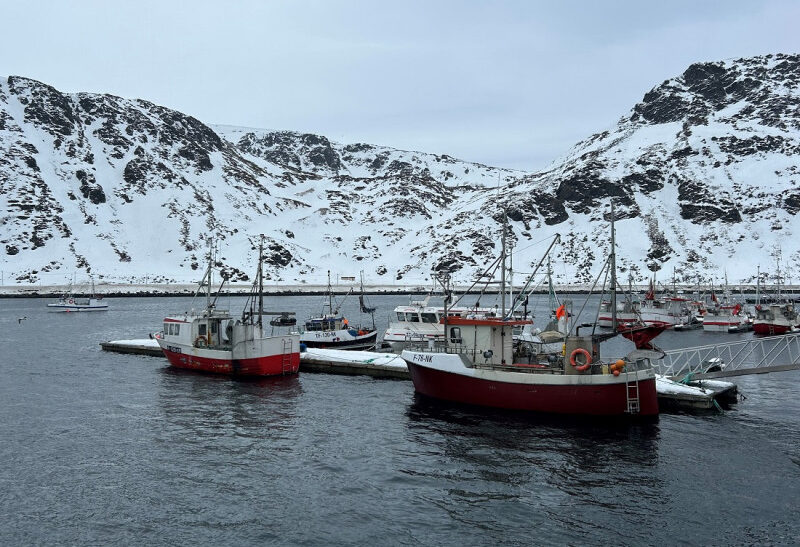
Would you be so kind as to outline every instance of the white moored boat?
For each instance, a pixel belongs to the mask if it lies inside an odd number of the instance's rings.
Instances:
[[[300,335],[300,342],[310,348],[344,349],[351,350],[365,350],[372,349],[376,346],[377,338],[377,331],[374,326],[374,315],[371,326],[360,325],[356,326],[350,325],[348,319],[339,313],[341,305],[334,307],[333,294],[330,278],[330,272],[328,272],[327,303],[320,316],[310,318],[305,322],[303,331]],[[362,281],[362,294],[360,298],[360,310],[365,313],[374,314],[375,309],[367,307],[364,302],[363,287]],[[324,312],[327,307],[328,313]]]
[[[444,306],[429,306],[430,294],[424,300],[412,301],[407,305],[396,306],[389,319],[389,324],[383,335],[383,343],[390,346],[392,351],[399,352],[410,344],[429,341],[444,342],[444,329],[441,321],[445,313]],[[479,308],[456,307],[446,309],[449,316],[465,317],[471,314],[479,314],[485,316],[495,316],[495,308]]]
[[[95,296],[94,283],[92,280],[91,295],[87,297],[80,297],[74,295],[71,284],[66,294],[62,295],[57,302],[47,304],[48,311],[55,312],[79,312],[102,311],[108,310],[108,304],[100,297]]]

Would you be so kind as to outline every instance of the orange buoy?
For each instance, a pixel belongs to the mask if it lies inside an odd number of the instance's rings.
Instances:
[[[620,371],[616,369],[613,370],[613,374],[614,376],[618,376],[620,375]]]

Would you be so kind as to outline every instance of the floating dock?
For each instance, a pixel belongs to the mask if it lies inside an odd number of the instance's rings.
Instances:
[[[300,354],[301,361],[300,370],[307,372],[317,372],[350,375],[368,375],[373,377],[403,379],[410,380],[410,375],[406,363],[399,355],[391,353],[382,353],[363,351],[335,350],[316,348],[309,348]]]
[[[103,350],[119,353],[147,355],[157,357],[165,357],[156,340],[152,339],[134,339],[132,340],[119,340],[103,342],[99,344]]]
[[[300,372],[315,372],[345,375],[367,375],[379,378],[411,379],[405,362],[399,355],[388,353],[378,353],[374,352],[309,348],[301,353]],[[104,342],[99,345],[103,350],[112,352],[163,357],[163,353],[155,339],[134,339],[132,340],[119,340]]]
[[[398,355],[390,353],[309,348],[301,353],[300,372],[323,373],[343,375],[366,375],[379,378],[410,380],[410,375],[405,361]],[[729,382],[714,380],[696,380],[685,383],[675,381],[663,376],[658,376],[656,384],[659,402],[663,409],[719,409],[721,404],[735,403],[738,397],[736,385]],[[155,339],[111,340],[100,344],[105,351],[163,357],[163,353]]]

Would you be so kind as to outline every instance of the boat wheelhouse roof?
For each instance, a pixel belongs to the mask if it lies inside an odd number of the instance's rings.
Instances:
[[[414,313],[418,312],[427,313],[444,313],[444,306],[426,306],[424,307],[404,305],[400,305],[393,310],[396,312],[407,312]],[[489,308],[459,307],[448,307],[447,309],[448,313],[467,313],[471,312],[484,313],[494,313],[498,310],[493,307]]]
[[[448,318],[447,323],[448,325],[459,326],[513,326],[528,325],[534,323],[530,320],[520,319],[504,319],[497,317],[478,317],[473,317],[475,318],[463,317],[452,317]],[[439,323],[444,324],[444,317]]]
[[[312,318],[306,321],[306,324],[311,323],[320,323],[327,322],[342,321],[345,319],[344,316],[324,316],[326,317]]]
[[[181,322],[185,323],[200,319],[233,319],[228,310],[218,309],[214,309],[210,314],[205,310],[200,310],[199,312],[193,311],[187,312],[183,314],[167,316],[163,321],[166,322]]]

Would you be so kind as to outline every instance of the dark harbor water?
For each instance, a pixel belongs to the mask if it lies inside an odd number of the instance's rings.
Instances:
[[[242,381],[170,370],[163,359],[104,353],[100,341],[143,337],[159,328],[164,314],[185,310],[190,299],[172,298],[110,298],[111,311],[81,314],[48,314],[42,299],[0,299],[0,545],[100,544],[105,545],[533,545],[795,544],[800,542],[800,371],[737,378],[747,399],[723,414],[662,414],[657,424],[626,424],[493,412],[439,404],[415,396],[410,382],[314,374],[258,381]],[[665,348],[750,336],[695,332],[663,334],[657,341]],[[269,308],[297,309],[300,319],[321,306],[319,297],[269,299]],[[405,296],[372,298],[381,329],[392,307],[409,300]]]

